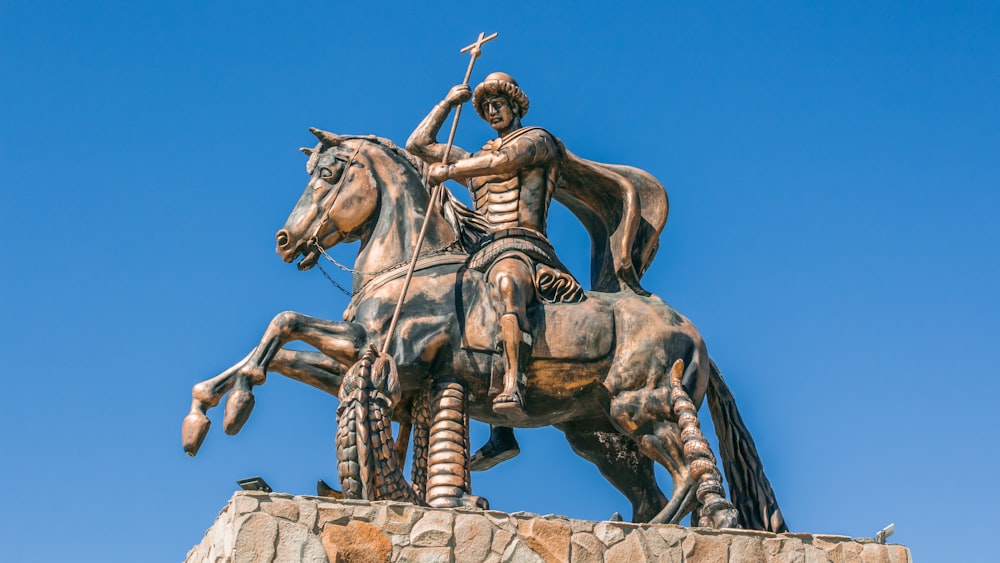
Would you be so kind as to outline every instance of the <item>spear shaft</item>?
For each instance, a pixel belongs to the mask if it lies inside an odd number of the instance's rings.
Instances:
[[[408,291],[409,287],[426,233],[431,214],[442,195],[443,183],[438,183],[432,189],[422,225],[417,238],[402,289],[380,351],[382,355],[387,354],[397,325],[402,306]],[[482,31],[475,42],[462,49],[460,53],[470,52],[470,60],[463,81],[463,85],[468,85],[476,60],[481,54],[482,45],[498,37],[498,32],[486,37]],[[445,149],[443,154],[442,163],[447,164],[454,141],[461,112],[462,106],[461,104],[456,107],[455,114]]]

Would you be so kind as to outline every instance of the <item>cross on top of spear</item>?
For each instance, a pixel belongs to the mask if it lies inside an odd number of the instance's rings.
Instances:
[[[480,32],[478,39],[474,43],[467,46],[460,50],[460,53],[464,53],[472,50],[473,52],[472,56],[478,57],[481,52],[481,46],[486,43],[498,37],[498,33],[494,33],[487,37],[485,37],[485,32]]]
[[[468,84],[475,61],[481,54],[482,45],[498,37],[498,33],[495,32],[487,37],[484,32],[480,32],[476,41],[460,50],[460,53],[470,52],[470,63],[463,83]]]

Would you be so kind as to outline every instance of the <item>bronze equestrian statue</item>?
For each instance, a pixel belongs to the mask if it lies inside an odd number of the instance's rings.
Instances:
[[[504,331],[491,293],[493,281],[470,261],[487,230],[481,216],[442,192],[441,201],[431,202],[426,178],[453,174],[462,161],[433,168],[386,140],[371,136],[340,136],[313,129],[320,143],[307,151],[310,181],[276,240],[279,256],[305,270],[312,268],[328,248],[342,242],[361,241],[353,276],[353,297],[341,323],[288,312],[275,316],[258,344],[240,363],[194,388],[192,408],[183,426],[184,447],[193,456],[208,431],[207,409],[216,406],[228,391],[224,429],[237,433],[253,409],[252,387],[264,383],[267,372],[276,372],[337,395],[346,374],[372,345],[388,344],[398,383],[398,400],[389,401],[393,419],[429,443],[426,469],[425,501],[433,506],[482,505],[468,486],[468,417],[499,426],[533,427],[553,425],[562,430],[576,453],[596,464],[602,474],[632,502],[634,522],[678,522],[690,512],[693,524],[781,531],[786,527],[750,436],[740,418],[731,395],[694,325],[659,298],[644,291],[637,282],[654,255],[666,207],[638,207],[644,192],[663,191],[650,175],[630,167],[598,165],[573,156],[553,138],[563,158],[554,195],[580,217],[593,236],[591,288],[579,302],[525,305],[534,346],[524,361],[523,418],[495,412],[493,397],[504,390],[509,362],[495,348]],[[706,396],[717,430],[732,503],[723,498],[714,459],[706,445],[692,438],[697,429],[696,408]],[[426,248],[415,259],[413,283],[396,332],[388,334],[389,318],[421,227],[426,231]],[[656,483],[652,462],[660,463],[673,478],[669,500]],[[313,345],[319,352],[287,350],[282,347],[295,339]]]

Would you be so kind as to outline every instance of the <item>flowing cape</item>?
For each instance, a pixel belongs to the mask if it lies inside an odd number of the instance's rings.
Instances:
[[[568,208],[586,228],[591,238],[591,290],[610,293],[628,290],[649,295],[638,283],[655,256],[659,246],[659,236],[667,219],[669,204],[665,188],[649,173],[631,166],[602,164],[581,158],[568,151],[561,141],[545,131],[557,143],[561,162],[560,171],[553,197]],[[459,230],[462,241],[467,249],[475,247],[475,241],[490,231],[489,226],[482,217],[461,203],[448,192],[444,203],[445,215]],[[538,127],[526,127],[503,138],[505,143],[532,130],[544,130]]]
[[[639,281],[654,258],[659,246],[659,236],[667,219],[669,203],[665,187],[650,174],[640,169],[628,166],[603,164],[581,158],[568,151],[560,140],[556,139],[562,155],[560,177],[553,197],[572,211],[588,231],[592,242],[591,263],[591,289],[595,291],[614,292],[630,289],[641,294],[649,294],[640,287]]]

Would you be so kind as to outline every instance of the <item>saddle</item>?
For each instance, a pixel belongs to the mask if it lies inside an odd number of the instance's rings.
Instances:
[[[611,306],[602,300],[591,295],[579,303],[537,303],[528,310],[530,329],[534,340],[531,359],[592,361],[610,355],[614,341],[614,315]],[[499,339],[499,313],[490,298],[491,294],[483,274],[463,267],[458,273],[456,297],[456,308],[461,326],[463,348],[477,352],[496,353]]]

